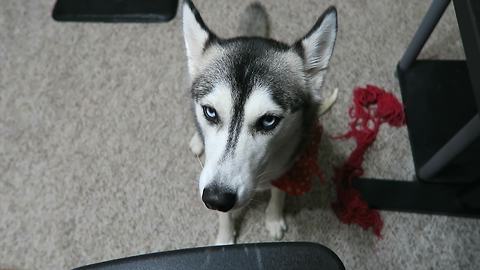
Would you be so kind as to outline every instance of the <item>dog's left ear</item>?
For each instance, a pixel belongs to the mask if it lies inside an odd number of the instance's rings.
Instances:
[[[301,39],[294,44],[295,49],[297,49],[303,57],[304,61],[304,68],[309,80],[311,90],[312,89],[314,98],[319,101],[320,99],[320,89],[323,83],[327,68],[334,49],[337,31],[337,13],[336,8],[332,6],[327,9],[317,21],[313,27],[306,36]]]
[[[199,62],[203,54],[205,47],[210,40],[215,38],[215,36],[208,28],[203,21],[198,11],[191,1],[192,0],[184,0],[183,9],[183,26],[184,38],[186,47],[186,51],[188,62],[188,66],[190,74],[193,78],[197,70]]]

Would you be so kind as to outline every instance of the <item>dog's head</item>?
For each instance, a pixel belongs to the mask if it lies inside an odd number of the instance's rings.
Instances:
[[[280,175],[292,164],[301,144],[303,136],[316,115],[317,108],[320,103],[320,90],[335,43],[337,28],[337,17],[335,7],[327,9],[313,27],[304,37],[291,45],[260,37],[244,37],[229,39],[220,38],[210,31],[191,2],[186,0],[183,9],[183,25],[189,71],[192,83],[191,88],[195,116],[199,133],[203,139],[205,150],[205,164],[199,179],[199,186],[203,201],[211,209],[226,211],[243,206],[252,198],[254,192]]]

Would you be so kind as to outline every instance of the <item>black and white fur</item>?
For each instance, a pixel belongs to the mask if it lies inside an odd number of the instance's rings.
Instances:
[[[183,7],[183,26],[191,85],[191,93],[197,130],[190,143],[190,147],[195,154],[199,155],[205,152],[205,163],[199,179],[199,190],[206,207],[219,211],[219,229],[216,244],[233,244],[235,234],[231,212],[248,204],[256,191],[271,188],[271,198],[266,210],[266,227],[272,237],[280,239],[287,227],[283,215],[285,193],[269,185],[271,181],[277,178],[290,168],[307,138],[312,122],[317,120],[319,111],[331,105],[336,97],[336,92],[326,101],[321,99],[321,89],[330,58],[334,48],[337,30],[337,13],[334,7],[328,8],[306,35],[291,46],[268,38],[268,17],[262,6],[256,3],[249,6],[241,23],[244,36],[230,39],[219,38],[207,27],[191,0],[185,0]]]

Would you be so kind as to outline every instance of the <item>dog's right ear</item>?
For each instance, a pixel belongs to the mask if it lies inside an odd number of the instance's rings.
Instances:
[[[188,67],[190,75],[193,77],[197,71],[198,65],[204,51],[205,47],[209,41],[215,37],[213,33],[209,30],[203,21],[198,11],[190,0],[184,0],[183,9],[183,26],[184,38],[186,47],[186,51],[188,62]]]
[[[304,68],[308,77],[313,96],[316,100],[320,100],[320,91],[329,62],[332,55],[335,43],[337,31],[337,10],[332,6],[326,10],[306,36],[301,39],[294,44],[294,48],[304,57]]]

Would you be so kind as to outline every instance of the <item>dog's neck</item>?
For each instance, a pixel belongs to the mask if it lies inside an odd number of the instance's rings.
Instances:
[[[318,120],[318,112],[319,104],[312,102],[306,104],[304,111],[303,123],[302,124],[301,138],[298,142],[295,150],[292,154],[289,165],[284,171],[288,171],[293,164],[297,159],[302,152],[303,152],[310,141],[312,136],[312,130],[315,126]]]

